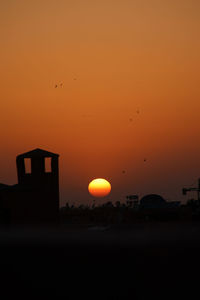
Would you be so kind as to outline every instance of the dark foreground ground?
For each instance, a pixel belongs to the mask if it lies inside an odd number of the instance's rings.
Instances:
[[[9,229],[0,231],[0,299],[113,299],[170,299],[198,299],[200,292],[200,222],[180,223],[156,223],[137,224],[130,226],[119,226],[103,227],[87,226],[81,227],[68,225],[58,228],[49,228]]]

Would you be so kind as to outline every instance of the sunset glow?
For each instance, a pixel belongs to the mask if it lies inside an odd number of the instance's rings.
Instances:
[[[89,193],[93,196],[98,197],[102,197],[106,196],[110,193],[111,189],[111,185],[107,180],[100,178],[92,180],[88,186]]]
[[[93,174],[102,174],[107,178],[112,178],[112,186],[115,187],[110,196],[111,201],[123,200],[127,193],[164,193],[168,199],[186,200],[180,192],[184,184],[196,182],[199,176],[200,128],[199,116],[200,106],[200,24],[200,0],[174,0],[94,1],[90,0],[65,1],[45,0],[37,1],[13,0],[1,1],[0,18],[0,33],[2,38],[1,53],[1,119],[0,134],[1,138],[0,175],[0,183],[16,184],[16,173],[15,156],[35,148],[41,148],[51,152],[59,153],[61,158],[59,174],[60,184],[60,206],[65,205],[66,201],[77,204],[88,203],[88,178],[93,178]]]

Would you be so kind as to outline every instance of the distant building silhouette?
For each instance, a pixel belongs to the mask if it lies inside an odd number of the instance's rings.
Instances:
[[[17,156],[16,161],[17,166],[18,184],[12,186],[0,184],[0,221],[3,223],[9,223],[13,224],[18,223],[31,223],[31,224],[56,222],[58,220],[59,210],[59,170],[58,159],[59,155],[39,149],[36,149]]]
[[[126,197],[127,201],[126,202],[127,206],[131,208],[138,209],[139,205],[139,196],[137,195],[127,195]]]
[[[180,204],[180,202],[179,201],[175,201],[167,202],[162,196],[155,194],[150,194],[141,198],[139,206],[140,209],[148,210],[155,209],[164,209],[175,208],[179,206]]]
[[[159,208],[163,208],[165,206],[166,202],[163,198],[162,196],[155,194],[151,194],[147,195],[142,198],[141,197],[140,204],[140,208],[146,209]]]

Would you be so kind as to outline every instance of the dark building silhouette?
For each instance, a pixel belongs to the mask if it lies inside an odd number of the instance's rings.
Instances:
[[[139,196],[137,195],[127,195],[126,197],[127,201],[126,202],[127,206],[131,208],[138,209],[139,205]]]
[[[155,194],[151,194],[147,195],[142,198],[141,197],[140,203],[140,207],[145,209],[158,208],[163,208],[165,206],[166,202],[163,198],[162,196]]]
[[[175,201],[167,202],[162,196],[155,194],[148,194],[141,198],[139,206],[140,209],[145,209],[149,210],[154,209],[169,209],[178,207],[180,205],[180,201]]]
[[[42,223],[50,223],[58,221],[59,209],[59,172],[58,159],[59,155],[39,149],[36,149],[17,156],[16,161],[17,166],[18,184],[11,186],[0,184],[0,221],[3,223],[9,223],[13,224],[18,223],[29,223],[33,224]]]

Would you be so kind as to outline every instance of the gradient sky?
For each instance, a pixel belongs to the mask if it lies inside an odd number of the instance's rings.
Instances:
[[[200,39],[200,0],[84,0],[45,0],[0,0],[0,33],[1,37],[0,58],[0,95],[1,99],[0,136],[0,182],[11,184],[17,183],[15,160],[16,155],[38,147],[60,154],[60,178],[61,206],[66,202],[75,203],[91,203],[93,198],[88,194],[87,185],[93,178],[104,177],[112,183],[112,192],[108,198],[97,201],[118,200],[125,200],[125,195],[138,193],[140,197],[148,193],[159,193],[168,199],[184,201],[189,198],[181,195],[181,188],[186,185],[196,184],[200,173]],[[58,83],[63,83],[62,87],[54,88]]]

